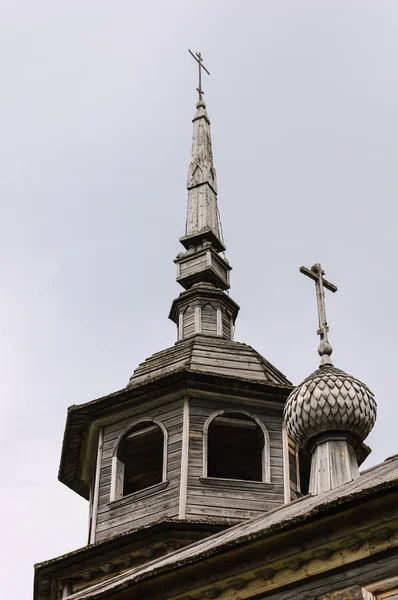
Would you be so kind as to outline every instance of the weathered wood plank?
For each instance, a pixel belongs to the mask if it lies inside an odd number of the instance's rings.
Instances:
[[[132,528],[138,521],[141,526],[141,519],[160,513],[165,512],[169,509],[178,508],[178,498],[174,497],[152,504],[150,512],[147,505],[137,511],[130,512],[124,515],[109,519],[109,518],[97,524],[97,532],[98,534],[104,531],[119,529],[119,531],[125,530],[126,531]]]
[[[245,494],[246,498],[216,497],[209,495],[205,497],[193,495],[189,491],[187,499],[187,510],[189,511],[191,506],[202,506],[210,508],[216,508],[220,507],[222,511],[246,509],[256,511],[260,513],[269,511],[281,505],[281,496],[275,496],[274,499],[253,500],[249,500],[250,494]]]
[[[259,513],[255,511],[242,510],[236,509],[226,509],[222,507],[218,508],[216,507],[200,506],[191,504],[187,506],[187,516],[202,515],[213,516],[221,518],[225,518],[232,519],[238,521],[249,519],[259,515]]]
[[[149,516],[140,518],[139,525],[141,527],[151,523],[163,517],[174,518],[178,517],[178,501],[175,505],[168,509],[163,509],[155,513],[150,514]],[[130,524],[123,524],[99,531],[97,535],[97,541],[100,541],[111,538],[117,535],[125,532],[138,526],[138,522],[133,522]]]
[[[280,505],[283,500],[283,491],[280,487],[276,490],[272,489],[272,490],[265,491],[261,494],[258,492],[250,492],[246,490],[239,491],[228,488],[219,490],[209,489],[206,494],[198,494],[200,488],[190,487],[188,489],[189,496],[192,504],[202,504],[201,498],[205,502],[207,499],[210,506],[213,500],[217,503],[213,506],[235,506],[234,502],[245,501],[252,501],[258,504],[267,503],[271,502]],[[221,490],[226,493],[221,494]]]
[[[140,509],[148,511],[148,507],[155,509],[160,504],[167,502],[176,498],[176,488],[174,487],[163,490],[154,495],[148,496],[139,500],[131,501],[128,497],[124,498],[125,502],[124,504],[116,506],[110,506],[106,511],[104,505],[98,513],[98,523],[102,523],[106,522],[111,526],[114,519],[122,517],[129,521],[137,520]]]
[[[117,422],[105,427],[104,434],[104,444],[108,441],[110,434],[114,434],[115,430],[120,432],[134,420],[143,416],[148,417],[160,417],[162,422],[168,419],[181,415],[181,421],[182,419],[182,413],[183,399],[181,398],[172,402],[163,404],[151,409],[148,408],[148,404],[142,405],[132,410],[131,415]]]

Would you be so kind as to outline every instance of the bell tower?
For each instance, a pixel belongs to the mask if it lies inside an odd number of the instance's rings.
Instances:
[[[239,308],[229,295],[231,266],[225,256],[226,250],[221,233],[209,119],[201,85],[202,56],[192,53],[199,66],[199,96],[193,121],[192,153],[188,173],[188,198],[185,234],[180,240],[184,250],[176,257],[177,279],[183,290],[171,305],[170,318],[177,326],[177,342],[172,346],[151,356],[136,368],[126,387],[106,396],[68,410],[59,474],[60,481],[88,500],[90,517],[87,546],[60,558],[36,566],[34,600],[52,600],[71,597],[136,566],[279,506],[296,495],[296,466],[292,463],[289,470],[284,469],[282,422],[284,404],[293,387],[282,373],[249,345],[234,340],[233,331]]]

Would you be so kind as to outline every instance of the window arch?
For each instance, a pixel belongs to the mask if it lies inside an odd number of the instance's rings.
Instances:
[[[220,410],[210,416],[205,423],[203,439],[204,444],[203,453],[203,477],[265,482],[270,483],[270,464],[269,437],[266,427],[259,419],[249,412],[240,410]]]
[[[115,445],[112,458],[111,493],[111,501],[140,491],[166,481],[167,471],[167,430],[161,422],[154,418],[143,418],[135,421],[127,427],[119,437]]]

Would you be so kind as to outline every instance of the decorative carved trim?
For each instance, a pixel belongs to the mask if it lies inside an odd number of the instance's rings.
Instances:
[[[255,572],[255,576],[262,580],[266,581],[273,578],[276,572],[275,570],[270,568],[266,568]]]
[[[156,550],[154,548],[150,547],[143,549],[140,553],[142,557],[147,558],[151,558],[156,554]]]
[[[388,540],[391,536],[393,532],[392,528],[387,527],[374,532],[374,533],[372,537],[376,539],[376,540],[383,541]]]
[[[333,548],[328,547],[314,548],[301,551],[297,550],[296,556],[291,557],[288,561],[283,562],[283,558],[262,556],[264,563],[269,561],[272,566],[252,572],[249,565],[240,564],[243,577],[237,577],[233,580],[217,581],[217,587],[211,588],[202,593],[193,591],[194,596],[179,597],[178,600],[201,600],[205,598],[218,597],[213,595],[217,590],[219,595],[224,591],[234,589],[243,589],[238,587],[242,581],[242,586],[248,587],[248,594],[252,584],[261,580],[265,582],[263,587],[264,591],[275,590],[280,586],[279,578],[283,576],[283,581],[295,582],[301,580],[305,573],[298,573],[303,567],[311,569],[307,564],[317,560],[327,561],[336,552],[341,556],[345,556],[344,565],[358,559],[357,550],[364,545],[364,541],[356,535],[351,538],[343,541],[335,540]],[[367,539],[372,539],[382,547],[383,543],[397,534],[397,528],[384,527],[375,531],[371,529],[361,534]],[[346,600],[350,595],[338,596],[343,592],[352,592],[352,600],[375,600],[367,596],[358,596],[358,586],[354,586],[345,590],[332,591],[330,595],[318,597],[314,600]],[[335,568],[328,565],[319,565],[315,571],[324,574],[329,568]],[[379,590],[381,584],[379,582],[371,586],[366,586],[365,592]],[[259,584],[257,583],[255,594],[258,594]],[[332,559],[333,565],[337,564],[336,560]],[[289,574],[285,574],[287,569],[291,570]],[[338,565],[342,564],[339,557]],[[351,551],[355,556],[350,557]],[[244,571],[245,567],[249,572]]]
[[[93,570],[86,570],[81,574],[81,578],[85,581],[89,581],[92,580],[96,572]]]
[[[247,585],[248,581],[242,578],[237,578],[230,581],[226,584],[226,588],[239,590],[244,588]]]
[[[332,549],[326,548],[322,548],[316,550],[311,553],[314,559],[319,559],[324,561],[328,560],[333,553]]]
[[[178,541],[174,540],[169,540],[163,543],[163,547],[167,554],[169,554],[181,548],[181,544]]]
[[[346,549],[353,552],[357,550],[362,546],[363,542],[360,538],[356,537],[352,538],[344,541],[340,544],[342,548]]]
[[[202,593],[201,598],[212,600],[218,597],[220,594],[221,593],[219,589],[215,587],[214,588],[210,588],[206,590]]]
[[[107,574],[111,572],[114,568],[114,565],[111,563],[105,563],[105,564],[100,566],[100,570],[104,573]]]
[[[298,571],[299,570],[304,566],[305,562],[305,561],[300,558],[295,558],[285,563],[285,567],[294,571]]]

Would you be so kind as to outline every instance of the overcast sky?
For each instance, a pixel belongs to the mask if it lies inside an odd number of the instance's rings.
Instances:
[[[202,52],[212,76],[203,82],[212,130],[220,209],[228,257],[233,267],[231,296],[241,305],[235,338],[253,346],[297,384],[318,366],[314,286],[297,269],[321,261],[327,276],[340,290],[327,296],[327,310],[335,365],[365,381],[374,392],[379,406],[378,422],[368,441],[373,449],[369,466],[398,451],[396,372],[397,323],[398,71],[398,3],[393,0],[167,0],[34,0],[0,0],[0,169],[0,279],[1,494],[2,514],[2,597],[31,598],[33,563],[76,549],[87,542],[88,504],[56,480],[67,406],[88,401],[124,387],[135,367],[148,356],[175,343],[175,328],[167,318],[172,299],[179,293],[173,259],[181,249],[177,239],[184,234],[187,172],[196,99],[197,69],[186,48]]]

